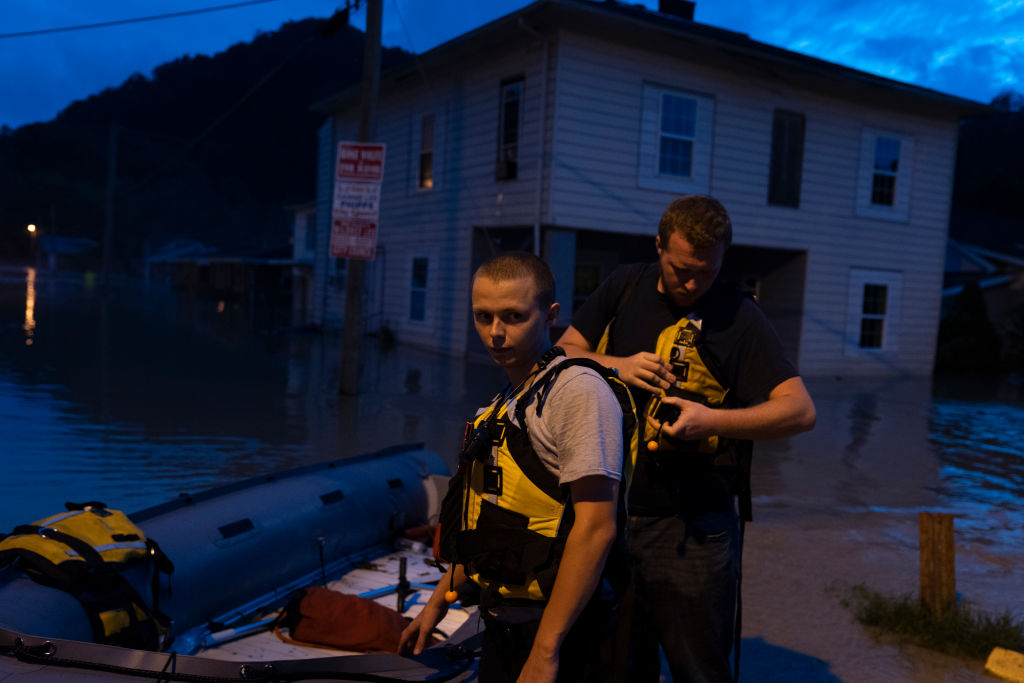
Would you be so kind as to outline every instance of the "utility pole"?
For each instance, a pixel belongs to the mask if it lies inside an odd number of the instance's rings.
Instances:
[[[102,258],[100,280],[101,291],[106,294],[109,282],[109,278],[112,255],[112,246],[115,196],[117,172],[116,168],[117,156],[117,145],[118,127],[116,121],[111,121],[109,128],[109,138],[105,217],[102,250]]]
[[[349,258],[347,263],[346,282],[346,297],[342,345],[341,373],[339,386],[340,394],[357,395],[359,391],[360,359],[360,347],[362,328],[362,296],[365,282],[366,264],[365,260]],[[361,91],[361,111],[358,142],[372,142],[375,134],[375,111],[379,92],[382,14],[382,0],[367,0],[366,32],[364,38],[364,52]]]

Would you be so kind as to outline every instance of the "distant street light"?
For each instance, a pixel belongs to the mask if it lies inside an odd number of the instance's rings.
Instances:
[[[31,233],[35,233],[37,228],[35,224],[29,224],[27,227],[28,232]]]

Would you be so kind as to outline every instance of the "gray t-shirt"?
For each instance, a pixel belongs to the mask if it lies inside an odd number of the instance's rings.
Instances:
[[[618,401],[606,380],[593,370],[579,366],[571,366],[560,372],[552,384],[540,393],[546,393],[540,418],[536,413],[537,396],[526,409],[525,416],[532,446],[546,467],[558,477],[561,485],[566,485],[583,477],[597,475],[621,481],[622,471],[622,411]],[[510,403],[508,414],[514,425],[516,402],[514,398]],[[558,357],[535,381],[556,364],[564,361],[565,357]]]

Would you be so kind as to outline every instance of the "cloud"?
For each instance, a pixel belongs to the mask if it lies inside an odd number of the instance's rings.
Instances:
[[[813,4],[804,0],[780,0],[754,12],[752,4],[744,3],[746,15],[736,3],[709,3],[709,15],[723,4],[731,5],[730,13],[721,15],[733,23],[729,28],[748,32],[754,39],[879,75],[956,95],[986,102],[1006,87],[1022,88],[1018,66],[1024,63],[1020,38],[1024,37],[1024,0],[989,0],[982,5],[951,0],[914,0],[895,3],[885,0],[850,3],[845,0],[828,0]],[[697,19],[720,25],[716,16],[702,17],[699,3]]]

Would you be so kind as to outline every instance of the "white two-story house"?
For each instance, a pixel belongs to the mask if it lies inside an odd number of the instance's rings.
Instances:
[[[369,330],[387,327],[402,341],[457,354],[481,348],[470,323],[470,273],[484,259],[504,249],[534,250],[552,264],[565,323],[602,278],[620,263],[653,260],[657,221],[670,200],[685,193],[711,194],[723,202],[733,218],[734,242],[723,271],[755,294],[804,375],[928,374],[933,366],[959,118],[983,105],[945,94],[892,81],[760,43],[747,36],[694,22],[692,2],[663,0],[659,12],[612,1],[541,0],[442,45],[382,76],[375,137],[387,145],[377,256],[368,269],[364,323]],[[312,312],[328,325],[342,321],[344,263],[328,257],[334,156],[338,141],[355,139],[359,117],[359,88],[353,88],[317,105],[330,116],[320,132],[317,251]]]

